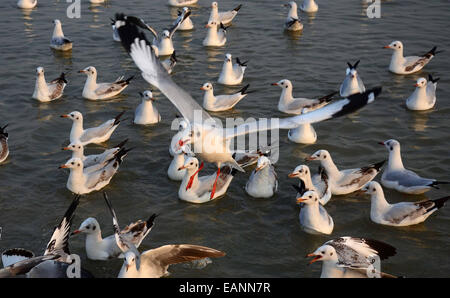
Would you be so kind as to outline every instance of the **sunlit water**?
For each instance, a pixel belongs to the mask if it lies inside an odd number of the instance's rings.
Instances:
[[[194,205],[180,201],[177,196],[178,184],[169,180],[165,174],[170,161],[168,146],[173,133],[169,127],[177,112],[167,99],[156,90],[157,105],[163,117],[160,124],[145,127],[132,124],[133,113],[140,100],[138,92],[151,88],[140,76],[139,71],[120,45],[112,40],[109,18],[119,11],[142,17],[158,30],[169,26],[177,11],[167,6],[165,0],[108,1],[108,5],[92,6],[82,0],[81,19],[68,19],[66,15],[67,1],[40,1],[37,9],[27,13],[15,8],[15,1],[1,1],[0,17],[3,21],[0,77],[0,125],[9,124],[11,154],[6,163],[0,165],[0,226],[2,230],[0,249],[23,247],[42,254],[55,226],[74,197],[65,187],[68,172],[57,168],[70,156],[60,148],[67,145],[71,122],[58,116],[76,110],[84,114],[86,127],[97,125],[125,109],[128,119],[121,124],[107,144],[88,147],[87,153],[92,153],[128,138],[130,146],[136,147],[126,158],[118,173],[106,189],[116,210],[121,226],[159,212],[155,227],[140,248],[144,250],[172,243],[201,244],[225,251],[228,255],[199,270],[176,266],[170,267],[173,277],[317,277],[320,273],[320,264],[308,266],[304,256],[331,238],[346,235],[373,238],[389,243],[397,248],[397,255],[382,263],[384,272],[411,277],[449,276],[449,207],[444,207],[423,224],[404,228],[395,228],[373,224],[369,218],[369,199],[352,195],[333,198],[326,208],[334,219],[335,228],[331,236],[308,235],[300,229],[292,182],[287,176],[308,155],[319,149],[328,149],[340,168],[358,167],[387,158],[387,151],[376,143],[394,137],[401,142],[405,165],[425,176],[449,180],[449,97],[450,67],[448,58],[450,41],[448,1],[382,1],[381,19],[369,19],[365,14],[366,1],[318,0],[319,12],[313,15],[299,13],[304,22],[304,32],[300,35],[285,34],[282,29],[286,11],[281,1],[246,1],[230,29],[226,47],[210,50],[202,46],[211,1],[201,0],[193,10],[194,32],[176,32],[174,40],[179,60],[172,78],[200,102],[202,94],[200,88],[205,81],[217,82],[225,52],[249,61],[243,84],[249,83],[256,92],[249,95],[231,111],[213,114],[221,118],[283,116],[276,108],[280,89],[269,84],[286,77],[294,83],[294,95],[309,97],[321,96],[338,89],[345,73],[346,63],[360,59],[359,72],[367,87],[383,85],[383,93],[375,103],[350,116],[314,125],[318,135],[317,144],[306,146],[288,142],[287,131],[280,131],[280,158],[276,166],[279,179],[279,191],[273,198],[264,200],[249,198],[243,189],[250,173],[238,173],[225,197],[203,205]],[[80,97],[86,76],[76,72],[90,65],[97,67],[99,81],[111,81],[122,75],[138,75],[121,96],[106,102],[91,102]],[[406,55],[423,54],[435,45],[444,50],[420,73],[408,76],[398,76],[387,72],[391,52],[381,48],[396,39],[404,41]],[[415,79],[430,73],[439,78],[437,106],[431,111],[419,113],[406,110],[405,100],[414,89]],[[67,73],[68,84],[62,99],[48,104],[41,104],[31,99],[37,66],[44,66],[48,80],[55,78],[63,71]],[[82,198],[74,220],[74,229],[87,217],[96,217],[102,225],[104,237],[112,233],[111,219],[100,192]],[[83,266],[99,277],[113,277],[118,275],[122,260],[92,261],[86,259],[83,235],[70,240],[71,251],[81,256]],[[72,54],[64,55],[51,51],[49,44],[55,17],[62,21],[65,34],[75,42]],[[409,196],[385,189],[390,202],[421,200],[448,195],[449,187],[445,186],[421,196]],[[239,1],[219,1],[222,9],[235,7]],[[215,92],[233,91],[241,87],[224,88],[215,83]],[[209,166],[202,173],[211,173],[215,167]],[[314,171],[319,164],[310,163]]]

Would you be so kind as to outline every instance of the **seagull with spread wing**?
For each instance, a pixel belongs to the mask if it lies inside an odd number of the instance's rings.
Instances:
[[[176,84],[167,73],[157,58],[150,44],[143,33],[139,31],[136,25],[126,20],[117,27],[124,47],[130,54],[135,63],[141,71],[145,80],[159,89],[172,103],[186,120],[189,123],[178,142],[179,147],[191,143],[195,154],[205,161],[216,163],[218,170],[215,178],[219,177],[221,164],[226,163],[239,170],[244,171],[233,158],[230,143],[233,138],[247,134],[276,129],[291,129],[306,123],[313,123],[342,116],[355,111],[374,101],[381,92],[381,87],[372,88],[362,93],[343,98],[314,111],[297,116],[280,119],[265,119],[248,123],[225,129],[219,126],[188,93]],[[214,195],[217,178],[211,193],[211,199]]]

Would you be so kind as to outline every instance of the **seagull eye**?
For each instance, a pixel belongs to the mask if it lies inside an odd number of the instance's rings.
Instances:
[[[77,166],[80,167],[80,164],[78,162]]]
[[[310,194],[309,198],[311,199],[312,197]]]
[[[299,170],[299,173],[302,173],[303,171],[304,170]]]
[[[86,229],[90,229],[90,228],[89,224],[87,227],[86,225]]]
[[[323,254],[325,254],[325,251],[320,252]]]
[[[374,193],[376,190],[374,187],[373,189]]]
[[[79,120],[79,117],[76,117],[76,120]]]
[[[190,165],[193,165],[193,162],[191,162]]]
[[[309,171],[305,170],[305,174],[309,173],[307,172]]]
[[[333,254],[333,252],[330,252],[330,256],[334,255]]]
[[[96,228],[96,226],[93,226],[92,230],[95,230]]]
[[[74,165],[74,162],[71,162],[72,165]]]

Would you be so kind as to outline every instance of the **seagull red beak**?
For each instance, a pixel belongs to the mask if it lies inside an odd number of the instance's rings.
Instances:
[[[270,85],[274,86],[278,86],[278,83],[273,83]]]
[[[379,142],[377,143],[384,146],[386,144],[383,142]]]
[[[184,166],[179,167],[178,170],[179,171],[187,168],[183,165]]]
[[[65,118],[69,118],[70,116],[66,114],[62,115],[59,117]]]
[[[415,83],[417,84],[414,84],[415,87],[419,87],[419,84]]]
[[[297,177],[297,174],[295,173],[292,173],[288,174],[289,179],[290,178],[294,178]]]
[[[306,158],[305,157],[305,161],[311,161],[317,159],[315,157],[311,156],[310,156]]]
[[[75,235],[80,233],[83,231],[79,230],[76,230],[72,232],[71,235]]]
[[[387,45],[382,48],[385,48],[389,49],[392,48],[388,45]]]
[[[64,164],[64,165],[59,166],[59,168],[68,168],[68,166]]]
[[[311,264],[321,259],[323,257],[319,255],[315,255],[314,253],[311,253],[306,256],[307,257],[314,257],[314,259],[313,259],[308,263]]]

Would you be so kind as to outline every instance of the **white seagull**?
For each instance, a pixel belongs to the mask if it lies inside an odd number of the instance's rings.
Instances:
[[[296,2],[292,1],[288,2],[290,3],[283,5],[290,8],[289,9],[289,10],[287,18],[286,18],[284,26],[285,30],[292,31],[298,31],[303,30],[303,24],[302,24],[297,12],[297,6]]]
[[[113,176],[117,173],[118,169],[124,158],[131,149],[122,148],[112,159],[104,163],[104,166],[95,171],[88,171],[89,167],[85,170],[81,159],[77,158],[72,158],[59,167],[62,168],[67,168],[71,170],[67,181],[66,186],[73,193],[81,195],[100,190],[101,189],[108,185]]]
[[[177,149],[179,141],[183,136],[185,132],[185,130],[188,126],[188,123],[183,119],[182,118],[179,122],[178,130],[176,134],[171,138],[171,142],[169,146],[169,153],[171,157],[175,156],[175,151],[178,151],[179,148]]]
[[[119,278],[157,278],[169,275],[167,270],[169,265],[178,263],[185,262],[212,257],[221,257],[225,255],[224,252],[201,246],[185,244],[177,245],[167,245],[146,251],[140,254],[134,244],[121,233],[116,214],[107,196],[104,192],[104,197],[113,218],[113,226],[116,243],[124,255],[124,263],[118,275]]]
[[[62,148],[62,150],[68,150],[72,151],[72,158],[78,158],[82,160],[85,169],[91,167],[95,165],[103,165],[103,163],[108,161],[116,155],[123,147],[129,139],[127,139],[109,149],[104,150],[104,152],[99,154],[94,154],[86,156],[84,154],[84,146],[79,143],[72,143],[67,146]]]
[[[384,142],[380,142],[381,145],[384,145],[389,152],[388,166],[384,170],[381,179],[381,184],[385,187],[393,189],[403,193],[412,194],[421,194],[426,192],[433,188],[438,188],[437,185],[442,184],[449,184],[450,182],[442,181],[438,181],[435,179],[423,178],[414,172],[404,168],[401,155],[400,144],[397,140],[391,139]]]
[[[48,83],[46,82],[44,72],[44,68],[39,66],[36,70],[36,79],[35,88],[32,97],[37,100],[43,102],[47,102],[55,100],[61,97],[63,94],[64,89],[67,84],[64,73],[61,73],[60,77],[57,78]]]
[[[436,51],[436,46],[434,47],[428,52],[420,56],[413,56],[403,57],[403,46],[402,42],[398,41],[394,41],[388,45],[383,48],[393,49],[394,51],[392,55],[391,60],[389,67],[390,71],[397,74],[409,74],[414,73],[419,71],[432,60],[435,55],[441,51]]]
[[[111,119],[96,127],[93,127],[86,129],[83,128],[83,116],[79,111],[74,111],[69,114],[60,115],[63,118],[70,118],[73,122],[70,134],[70,143],[79,143],[84,146],[91,143],[99,144],[107,141],[120,123],[120,117],[126,112],[124,111],[118,114],[115,118]]]
[[[343,96],[348,96],[357,93],[361,93],[365,91],[365,87],[356,69],[360,61],[359,59],[354,65],[353,65],[348,62],[347,63],[348,67],[346,70],[346,76],[340,87],[340,95]]]
[[[272,84],[270,84],[274,86],[278,86],[282,89],[278,105],[278,110],[285,113],[290,114],[295,114],[297,115],[303,112],[307,112],[316,110],[328,104],[332,100],[333,96],[337,94],[337,91],[317,99],[299,98],[294,98],[292,94],[293,88],[291,81],[287,79],[284,79]]]
[[[127,88],[134,76],[132,76],[125,80],[123,76],[120,77],[115,81],[111,83],[97,83],[97,71],[95,67],[90,66],[78,72],[88,75],[83,89],[82,96],[87,99],[92,100],[103,100],[111,98],[119,94],[126,88]]]
[[[176,146],[182,146],[186,144],[191,144],[195,154],[205,161],[215,163],[218,169],[216,179],[219,177],[221,165],[225,163],[241,171],[244,171],[234,159],[230,147],[231,140],[237,136],[275,129],[290,129],[295,128],[302,124],[319,122],[325,120],[342,116],[353,112],[374,101],[381,92],[382,87],[376,87],[361,94],[357,94],[344,98],[317,110],[302,115],[280,119],[264,119],[224,129],[217,126],[213,118],[207,113],[202,108],[188,93],[175,84],[160,63],[151,47],[133,23],[125,20],[125,24],[118,28],[123,44],[136,64],[140,69],[145,80],[160,90],[172,103],[176,107],[188,124]],[[214,197],[215,183],[210,197]]]
[[[423,222],[432,214],[439,209],[444,206],[445,202],[450,198],[449,196],[434,200],[424,200],[417,202],[403,202],[391,204],[387,202],[380,184],[373,180],[360,190],[363,192],[371,196],[371,201],[370,217],[372,221],[379,224],[399,227],[402,226],[406,226],[418,224]]]
[[[227,40],[226,35],[226,29],[227,29],[222,23],[218,23],[215,21],[211,21],[205,25],[205,28],[207,28],[207,33],[205,38],[203,41],[203,46],[210,47],[217,47],[224,46]]]
[[[47,245],[43,256],[34,257],[33,252],[18,248],[8,250],[2,254],[2,261],[5,268],[0,270],[0,277],[10,277],[25,274],[29,278],[68,278],[68,266],[74,261],[70,256],[68,239],[69,241],[70,230],[74,213],[79,203],[80,196],[76,196],[66,211],[58,226],[55,227],[50,240]],[[90,273],[81,268],[80,272],[82,277],[93,277]]]
[[[308,123],[300,125],[296,128],[288,130],[288,139],[293,142],[295,143],[306,144],[312,144],[316,142],[317,138],[317,134],[315,130],[311,124]],[[307,107],[302,110],[302,115],[306,110],[307,112]]]
[[[238,57],[236,59],[236,64],[232,64],[232,58],[231,54],[227,53],[224,62],[221,72],[218,79],[218,83],[225,85],[236,85],[242,82],[247,65],[247,61],[242,63]]]
[[[73,42],[69,39],[65,37],[63,32],[62,30],[62,26],[61,21],[57,19],[53,21],[54,26],[54,30],[52,36],[50,44],[50,47],[56,50],[64,51],[68,51],[72,49]]]
[[[141,95],[142,101],[137,107],[135,112],[134,123],[144,125],[153,124],[157,123],[161,121],[161,116],[156,107],[152,104],[155,100],[153,96],[152,92],[147,90],[142,93],[138,93]]]
[[[302,4],[300,5],[300,9],[305,12],[311,13],[312,12],[317,12],[318,10],[318,6],[315,0],[304,0]]]
[[[328,151],[324,150],[320,150],[305,159],[308,161],[316,160],[320,161],[321,165],[324,169],[329,181],[330,188],[333,195],[345,195],[356,191],[362,188],[367,183],[374,179],[379,172],[385,161],[359,168],[339,170],[333,161]]]
[[[168,5],[172,6],[177,7],[187,6],[195,4],[199,1],[197,0],[168,0]]]
[[[173,158],[170,164],[167,172],[169,179],[173,180],[174,181],[182,181],[186,173],[186,169],[178,170],[184,165],[186,157],[184,146],[175,150]]]
[[[247,183],[245,187],[246,193],[255,198],[269,198],[273,196],[277,191],[278,187],[278,182],[277,175],[273,166],[269,158],[262,154],[258,159],[256,167],[251,174]]]
[[[192,30],[194,29],[194,25],[190,17],[190,15],[188,15],[181,23],[181,24],[178,29],[180,31],[187,31]],[[177,12],[178,17],[182,16],[184,14],[182,13],[187,13],[188,10],[191,10],[187,7],[183,7],[183,10]],[[176,25],[176,24],[178,20],[177,18],[172,25]]]
[[[352,237],[347,236],[331,240],[326,242],[312,253],[308,254],[307,257],[315,257],[308,263],[311,264],[317,261],[323,261],[322,265],[321,278],[372,278],[379,277],[394,278],[394,276],[381,272],[381,268],[376,268],[375,262],[383,260],[395,255],[397,250],[392,246],[377,240]]]
[[[37,0],[18,0],[17,5],[19,8],[26,9],[31,9],[37,6]]]
[[[408,97],[406,101],[406,105],[408,109],[417,111],[420,110],[427,110],[433,108],[436,102],[436,94],[437,82],[440,78],[433,79],[432,75],[429,74],[428,82],[425,78],[419,78],[415,84],[416,90]]]
[[[0,125],[0,163],[4,162],[7,158],[9,156],[9,152],[8,139],[9,135],[5,130],[8,125],[7,123],[6,125],[2,127]]]
[[[319,200],[318,193],[313,190],[306,190],[301,196],[296,199],[297,204],[303,203],[303,205],[300,210],[299,217],[300,224],[305,232],[312,234],[331,234],[333,230],[334,226],[334,222],[332,218],[325,209],[322,205]]]
[[[321,173],[315,175],[311,179],[311,172],[308,166],[304,165],[298,165],[292,173],[288,174],[288,178],[297,178],[301,180],[299,184],[300,185],[304,184],[304,189],[315,191],[318,196],[320,204],[324,205],[330,200],[332,195],[327,176],[323,168],[321,168]],[[303,195],[299,191],[299,195]]]
[[[101,230],[98,221],[94,218],[90,217],[83,221],[79,228],[70,235],[74,235],[82,233],[86,235],[85,246],[87,257],[92,260],[108,260],[112,258],[121,257],[123,258],[122,252],[117,245],[114,234],[104,238],[102,238]],[[147,221],[138,220],[137,222],[131,223],[122,230],[120,232],[121,236],[126,238],[138,248],[144,239],[149,233],[154,225],[154,221],[157,216],[156,214],[152,214]]]
[[[242,4],[238,5],[237,7],[230,11],[226,11],[220,12],[218,10],[218,3],[216,2],[212,2],[211,5],[211,9],[210,16],[208,22],[208,23],[211,22],[215,21],[219,24],[221,23],[225,25],[229,25],[235,17],[242,6]]]
[[[198,174],[203,168],[203,162],[200,166],[198,159],[194,157],[187,157],[185,161],[184,165],[179,168],[179,170],[186,170],[186,172],[179,189],[178,195],[181,200],[187,201],[193,203],[205,203],[222,196],[225,194],[234,176],[236,170],[228,166],[222,167],[218,175],[215,174],[199,177]]]
[[[240,101],[249,93],[247,90],[249,86],[249,83],[237,92],[233,94],[227,95],[214,95],[213,84],[208,82],[203,85],[200,89],[204,91],[203,102],[203,108],[208,111],[213,111],[215,112],[228,110],[232,108]]]

